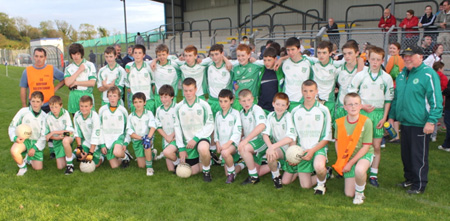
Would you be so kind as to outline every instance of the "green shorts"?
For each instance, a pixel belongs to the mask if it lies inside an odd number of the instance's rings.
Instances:
[[[316,156],[318,155],[322,155],[326,157],[327,157],[327,147],[323,147],[314,153],[314,155],[311,160],[307,161],[306,160],[302,160],[298,165],[297,170],[298,173],[310,173],[314,171],[314,161]]]
[[[155,101],[154,99],[151,99],[147,100],[145,105],[145,109],[150,111],[155,115],[156,108],[155,107]],[[134,112],[135,111],[135,107],[134,106],[132,102],[130,106],[131,112]]]
[[[109,160],[116,158],[116,157],[113,152],[114,150],[115,145],[118,144],[123,145],[123,141],[119,140],[115,141],[112,145],[111,148],[107,150],[106,158]]]
[[[187,158],[185,159],[192,159],[199,158],[199,154],[197,148],[198,144],[203,141],[205,141],[209,143],[211,143],[210,138],[206,138],[208,139],[203,139],[199,140],[194,148],[190,149],[189,149],[185,147],[187,154]],[[186,142],[185,146],[187,144]]]
[[[101,155],[101,150],[99,147],[95,152],[94,150],[93,156],[93,160],[96,165],[98,165],[100,161]],[[84,145],[82,145],[82,149],[83,147],[84,152],[89,153],[90,149],[90,148]]]
[[[291,112],[292,112],[293,109],[301,104],[302,102],[299,101],[299,102],[290,101],[290,105],[288,111]]]
[[[137,158],[140,157],[145,157],[144,148],[142,142],[142,140],[137,140],[132,142],[132,146],[134,150],[135,155]]]
[[[161,138],[163,139],[162,151],[163,150],[169,146],[170,145],[174,145],[172,146],[178,147],[176,145],[176,141],[175,140],[170,142],[171,143],[167,143],[164,139],[165,138]]]
[[[328,109],[330,113],[331,121],[332,122],[334,122],[335,118],[334,119],[335,114],[334,116],[335,112],[335,102],[326,101],[324,104],[324,107],[325,105]]]
[[[217,112],[221,110],[220,103],[219,105],[219,100],[216,98],[210,97],[209,96],[208,101],[207,101],[211,108],[214,118],[215,118]]]
[[[356,162],[359,162],[361,160],[365,160],[369,161],[370,165],[371,165],[373,160],[374,154],[372,153],[367,153]],[[344,173],[344,178],[354,178],[355,176],[355,167],[357,163],[355,163],[352,167],[350,171],[346,173]]]
[[[266,153],[267,148],[268,148],[263,139],[255,139],[249,142],[249,143],[253,148],[254,152],[255,152],[253,157],[256,164],[257,162],[260,166]]]
[[[54,150],[56,160],[57,159],[63,157],[67,156],[65,154],[64,147],[62,141],[63,140],[53,140]]]
[[[23,157],[25,157],[29,150],[33,148],[34,150],[35,148],[35,153],[33,157],[28,156],[28,158],[27,159],[31,161],[43,161],[43,151],[39,151],[37,147],[35,145],[37,141],[28,139],[27,138],[24,142],[25,148],[26,146],[26,152],[25,150],[22,154]]]
[[[76,113],[79,109],[79,102],[81,97],[85,95],[86,95],[90,96],[93,100],[94,101],[94,97],[93,94],[87,91],[75,90],[73,90],[69,92],[69,94],[68,109],[69,113]],[[95,102],[93,105],[93,106],[92,110],[96,110],[94,109],[95,105]]]
[[[384,128],[378,129],[376,127],[379,121],[383,118],[384,114],[384,109],[380,108],[381,109],[376,109],[369,113],[363,110],[361,110],[361,114],[365,115],[366,116],[370,119],[372,120],[373,126],[373,137],[374,139],[378,138],[382,138],[384,134]]]

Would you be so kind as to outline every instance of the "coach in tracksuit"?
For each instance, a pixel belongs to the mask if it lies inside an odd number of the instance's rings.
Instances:
[[[428,156],[430,136],[438,120],[442,115],[442,96],[440,86],[440,80],[438,75],[434,70],[423,63],[423,53],[422,49],[415,45],[405,49],[402,53],[404,61],[405,67],[396,79],[396,86],[394,98],[389,115],[389,121],[392,125],[395,119],[401,122],[401,155],[404,169],[404,177],[406,180],[399,185],[405,188],[411,187],[406,193],[413,194],[419,194],[424,192],[428,181]]]

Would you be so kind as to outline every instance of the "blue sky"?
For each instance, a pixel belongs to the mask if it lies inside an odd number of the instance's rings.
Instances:
[[[124,25],[123,2],[119,0],[15,0],[0,0],[0,11],[7,14],[11,17],[22,17],[27,19],[29,24],[38,28],[40,21],[51,20],[64,20],[71,24],[74,28],[78,30],[80,24],[87,23],[94,25],[96,27],[101,26],[106,28],[111,31],[116,30],[124,34],[125,30]],[[144,32],[158,27],[164,23],[164,8],[162,4],[148,0],[126,0],[127,20],[128,32]]]

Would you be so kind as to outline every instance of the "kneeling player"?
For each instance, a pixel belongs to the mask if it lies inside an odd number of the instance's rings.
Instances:
[[[30,97],[30,107],[25,107],[19,110],[13,119],[8,129],[8,132],[11,142],[14,142],[10,150],[12,157],[17,164],[19,169],[17,176],[23,176],[27,171],[27,162],[31,163],[33,169],[40,170],[43,168],[43,153],[42,151],[45,146],[45,142],[44,139],[40,139],[41,135],[41,131],[45,118],[47,114],[43,111],[41,111],[41,107],[43,104],[44,97],[43,93],[39,91],[34,91]],[[32,135],[27,139],[17,137],[15,131],[20,124],[26,124],[32,128]],[[36,143],[42,143],[39,145]]]
[[[314,189],[316,194],[325,194],[326,190],[326,186],[325,186],[327,175],[326,160],[327,162],[327,150],[326,145],[331,139],[331,120],[330,113],[327,107],[319,103],[316,99],[318,92],[318,88],[316,82],[312,80],[305,80],[302,85],[302,94],[305,101],[292,110],[292,117],[295,129],[298,137],[297,142],[305,151],[305,156],[301,158],[303,159],[298,165],[298,170],[301,188],[310,188],[317,184],[317,185]],[[317,173],[313,177],[311,174],[315,171]]]
[[[278,166],[278,160],[285,160],[285,153],[290,143],[294,142],[296,139],[295,130],[292,122],[292,118],[291,113],[288,112],[289,104],[289,97],[284,93],[276,93],[273,99],[273,103],[274,111],[270,113],[267,117],[265,130],[263,132],[263,138],[265,143],[268,147],[266,154],[268,162],[268,166],[271,170],[272,176],[273,181],[276,188],[282,188],[282,181]],[[297,172],[287,170],[288,173]]]
[[[214,137],[217,149],[217,153],[221,154],[222,158],[225,163],[225,172],[227,176],[226,183],[230,183],[234,182],[236,174],[240,172],[243,168],[243,164],[241,164],[235,168],[235,163],[240,159],[239,153],[237,153],[237,145],[239,145],[241,134],[242,129],[240,116],[238,111],[230,107],[233,103],[234,97],[232,91],[227,89],[222,89],[218,95],[219,104],[221,109],[216,113],[215,122],[215,126]]]
[[[176,141],[180,157],[181,162],[185,162],[192,166],[192,174],[200,173],[200,160],[203,168],[203,178],[205,182],[211,182],[210,163],[211,157],[209,149],[210,147],[210,137],[214,129],[214,122],[211,109],[207,102],[196,96],[197,87],[196,82],[193,78],[186,78],[183,82],[183,93],[185,98],[175,107],[175,125],[174,125]]]
[[[101,148],[102,154],[106,155],[106,157],[110,164],[111,168],[117,168],[121,164],[122,168],[125,168],[129,166],[130,157],[126,151],[127,144],[125,140],[126,136],[125,130],[126,126],[127,118],[128,114],[126,109],[122,106],[118,104],[120,97],[120,89],[116,86],[114,86],[109,89],[107,93],[109,104],[104,105],[100,108],[99,112],[99,116],[101,121],[101,133],[102,138],[101,143],[102,143]]]
[[[336,129],[335,133],[337,136],[336,143],[337,161],[333,166],[337,172],[341,175],[343,174],[345,179],[345,195],[349,197],[354,197],[353,204],[362,204],[365,198],[364,193],[365,186],[366,184],[367,172],[372,162],[374,154],[373,153],[372,141],[373,133],[373,123],[369,118],[361,114],[360,111],[362,109],[361,98],[357,93],[348,93],[344,99],[344,107],[348,114],[347,116],[340,118],[336,120]]]

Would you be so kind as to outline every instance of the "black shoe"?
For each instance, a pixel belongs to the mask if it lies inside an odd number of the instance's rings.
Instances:
[[[172,171],[174,175],[175,174],[176,175],[177,166],[179,165],[174,165],[174,170]]]
[[[425,192],[422,190],[411,189],[406,191],[408,194],[415,195],[423,194]]]
[[[129,160],[122,160],[121,167],[123,169],[127,168],[129,166],[130,162]]]
[[[283,187],[282,185],[281,176],[280,176],[273,178],[273,182],[276,189],[279,189]]]
[[[334,178],[333,171],[332,167],[327,167],[327,174],[326,178],[327,180],[332,179]]]
[[[74,166],[72,165],[68,165],[67,167],[66,165],[65,175],[69,175],[73,173],[74,171]]]
[[[210,172],[203,172],[203,180],[206,182],[211,182],[212,181],[212,177]]]
[[[372,186],[376,187],[379,187],[379,183],[378,182],[377,177],[371,177],[369,178],[369,182]]]
[[[254,184],[258,183],[260,181],[259,177],[255,177],[249,176],[246,180],[241,183],[241,185]]]
[[[56,156],[55,153],[50,153],[50,159],[55,159]]]
[[[213,160],[215,164],[220,165],[221,165],[222,161],[215,153],[211,152],[210,151],[211,157]]]
[[[230,184],[234,182],[235,180],[236,175],[237,174],[233,173],[228,175],[227,176],[226,184]]]
[[[406,188],[410,187],[412,184],[412,182],[407,180],[401,183],[397,184],[397,186],[401,187]]]

